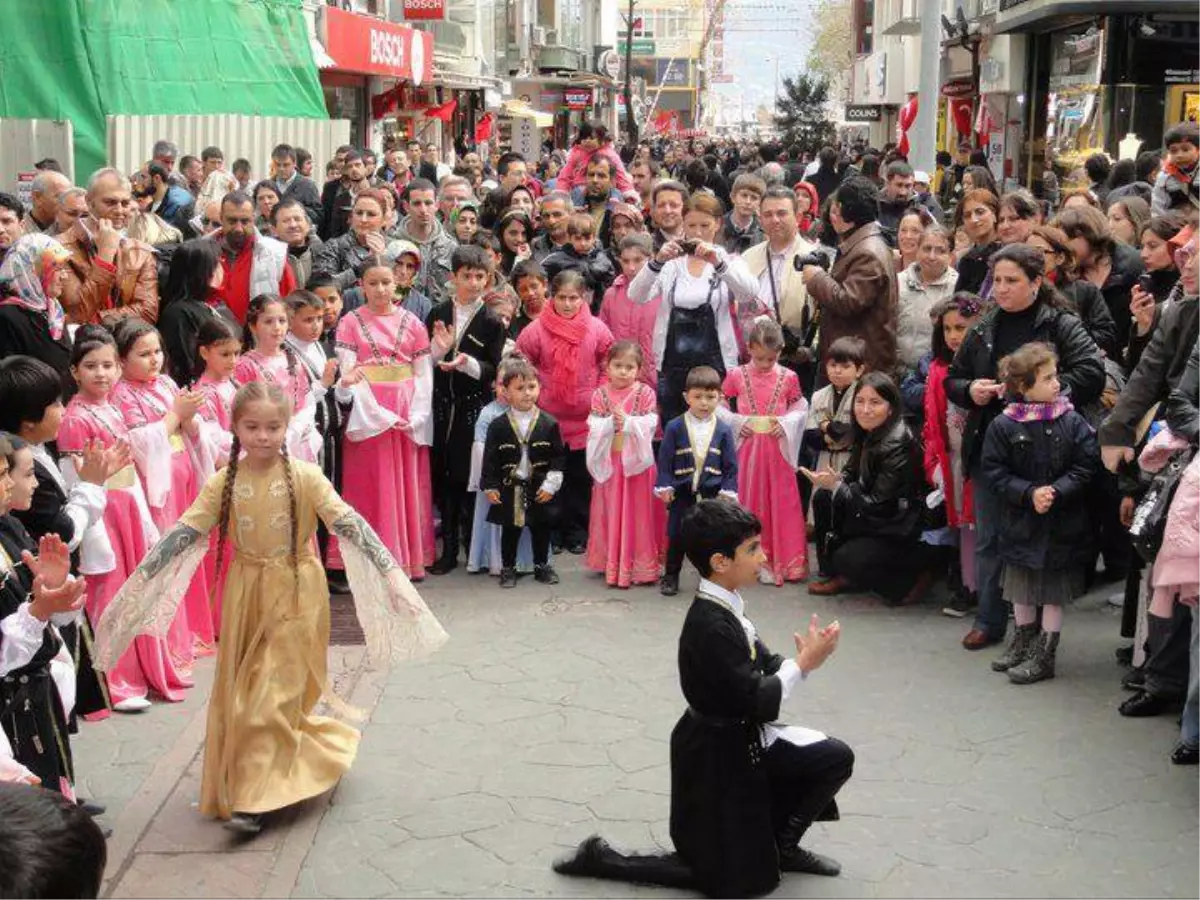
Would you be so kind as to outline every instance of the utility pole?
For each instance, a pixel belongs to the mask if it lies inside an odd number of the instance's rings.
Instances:
[[[918,113],[910,133],[910,148],[909,160],[914,169],[932,173],[935,168],[937,117],[938,107],[941,100],[939,88],[939,69],[941,54],[940,0],[917,0],[919,5],[921,29],[919,37],[920,64],[919,71]]]
[[[631,66],[632,48],[635,13],[635,0],[628,0],[628,13],[624,16],[626,27],[626,40],[624,57],[625,63],[624,98],[626,113],[625,122],[629,145],[635,148],[638,142],[638,128],[632,104],[632,79]]]

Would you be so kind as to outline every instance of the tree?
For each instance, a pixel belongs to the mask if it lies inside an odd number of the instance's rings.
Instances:
[[[855,44],[851,4],[846,0],[818,0],[813,12],[812,27],[815,38],[808,55],[806,68],[809,72],[833,82],[840,77],[845,78],[855,62]]]
[[[779,113],[773,118],[786,147],[798,143],[803,150],[816,154],[822,146],[834,143],[836,139],[836,127],[826,118],[825,109],[829,91],[829,83],[825,78],[812,76],[805,73],[793,78],[785,76],[783,80],[783,91],[778,100]]]

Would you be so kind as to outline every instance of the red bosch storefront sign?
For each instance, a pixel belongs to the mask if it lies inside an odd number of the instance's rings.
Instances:
[[[433,72],[433,37],[430,33],[352,13],[328,6],[323,8],[326,28],[325,50],[336,63],[335,68],[342,71],[390,76],[408,80],[417,86],[431,79]]]
[[[444,20],[446,16],[445,0],[404,0],[404,19],[409,20]]]

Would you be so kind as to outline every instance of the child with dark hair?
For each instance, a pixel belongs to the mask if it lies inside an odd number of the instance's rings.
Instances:
[[[324,310],[321,342],[328,358],[333,358],[335,354],[336,329],[344,310],[343,299],[335,278],[327,273],[314,273],[305,285],[305,289],[317,295],[322,301]]]
[[[722,397],[721,375],[712,367],[700,366],[690,370],[686,377],[684,395],[687,411],[669,422],[664,428],[658,455],[655,494],[668,508],[668,546],[664,574],[660,583],[660,591],[665,597],[677,594],[684,556],[681,529],[684,514],[702,500],[709,500],[721,495],[736,501],[738,488],[738,463],[733,430],[716,416]]]
[[[836,650],[841,630],[836,621],[821,629],[814,613],[805,632],[795,634],[796,656],[790,659],[770,652],[748,617],[740,589],[754,584],[764,560],[759,519],[736,503],[717,498],[692,507],[683,521],[680,541],[702,578],[679,635],[679,679],[688,708],[671,733],[671,837],[676,853],[636,857],[619,853],[598,836],[589,837],[572,855],[553,866],[561,874],[654,884],[700,891],[711,897],[744,897],[765,895],[779,884],[781,871],[837,876],[839,863],[799,846],[812,822],[838,819],[836,795],[853,773],[854,753],[845,743],[813,729],[777,724],[783,702]]]
[[[594,314],[598,312],[605,293],[617,275],[611,260],[596,238],[596,224],[589,213],[574,213],[568,219],[568,243],[550,254],[541,262],[551,282],[560,274],[569,271],[578,273],[583,279],[587,292],[587,301]]]
[[[619,155],[613,146],[612,139],[604,125],[598,122],[582,122],[564,165],[558,174],[555,189],[569,193],[576,187],[584,187],[587,165],[594,160],[605,159],[610,163],[614,185],[624,195],[637,196],[637,190]]]
[[[1056,352],[1051,345],[1036,342],[1025,345],[1000,361],[999,373],[1009,402],[988,428],[983,442],[982,485],[1001,497],[999,530],[999,557],[1004,561],[1003,594],[1012,603],[1016,629],[1004,654],[992,663],[993,671],[1006,672],[1013,684],[1029,684],[1053,678],[1065,604],[1084,592],[1087,564],[1092,561],[1095,525],[1088,515],[1086,488],[1100,470],[1100,452],[1095,433],[1067,397],[1060,394]],[[1039,635],[1038,606],[1042,609]]]
[[[0,897],[46,897],[95,898],[99,896],[107,860],[106,836],[81,807],[56,793],[19,784],[0,784]]]
[[[431,475],[442,517],[443,552],[428,571],[442,575],[456,568],[461,537],[469,549],[473,506],[467,489],[471,466],[471,451],[475,425],[481,410],[490,401],[495,373],[502,356],[505,339],[505,327],[485,305],[482,299],[493,271],[492,261],[481,247],[460,245],[452,255],[451,299],[435,306],[426,322],[433,365],[433,433]]]
[[[557,512],[555,497],[562,487],[566,452],[556,419],[538,408],[539,381],[536,369],[530,364],[514,360],[506,367],[501,387],[509,406],[507,415],[496,418],[488,428],[479,485],[492,506],[488,516],[488,522],[502,526],[500,588],[515,588],[517,580],[516,565],[518,546],[524,530],[528,528],[532,545],[535,581],[550,585],[557,584],[559,579],[550,561],[550,538]]]
[[[538,318],[545,306],[549,296],[549,280],[543,267],[536,261],[529,259],[520,261],[513,267],[510,284],[519,299],[519,307],[508,329],[509,336],[513,339],[517,339],[522,331]]]
[[[848,461],[853,441],[853,410],[855,387],[865,370],[866,346],[861,338],[848,336],[834,340],[825,353],[825,372],[828,383],[813,394],[806,425],[805,446],[807,459],[816,456],[817,469],[829,468],[840,472]]]
[[[205,398],[199,412],[205,420],[218,426],[225,434],[229,431],[232,400],[238,386],[233,377],[242,351],[242,330],[237,324],[221,317],[211,317],[202,323],[195,337],[195,354],[197,366],[194,389]],[[227,452],[220,457],[227,460]],[[222,447],[227,450],[227,440]]]
[[[278,385],[257,381],[240,388],[232,407],[233,442],[229,465],[207,481],[197,499],[167,531],[112,602],[97,628],[97,659],[102,666],[112,665],[133,638],[172,618],[185,586],[209,550],[208,534],[217,532],[217,569],[231,555],[223,592],[224,625],[209,704],[199,812],[225,821],[229,829],[251,835],[262,829],[262,815],[322,794],[334,786],[355,758],[361,734],[347,724],[313,712],[323,696],[335,710],[346,710],[331,689],[328,676],[329,597],[314,538],[318,518],[339,538],[368,652],[376,664],[392,662],[438,648],[447,636],[368,523],[339,497],[317,466],[289,458],[285,442],[291,402]]]
[[[1186,210],[1200,206],[1200,183],[1196,182],[1197,166],[1200,161],[1200,126],[1195,122],[1181,122],[1168,130],[1164,136],[1166,157],[1152,190],[1152,215],[1161,215],[1173,209]]]

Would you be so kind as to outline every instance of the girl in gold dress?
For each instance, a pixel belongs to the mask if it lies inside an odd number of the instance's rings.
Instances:
[[[255,381],[240,388],[233,402],[231,464],[210,479],[193,505],[163,537],[110,604],[97,628],[98,667],[107,668],[137,634],[165,634],[194,572],[209,546],[208,532],[217,528],[217,570],[226,553],[233,552],[223,594],[223,622],[208,716],[200,805],[201,813],[225,820],[228,828],[247,833],[260,831],[262,815],[323,793],[334,786],[356,756],[360,733],[345,723],[312,712],[322,697],[336,710],[347,708],[329,690],[326,662],[330,628],[329,593],[314,539],[318,517],[339,539],[369,657],[379,664],[407,658],[437,649],[448,637],[369,525],[339,497],[318,466],[288,458],[284,441],[290,416],[289,402],[277,386]]]

